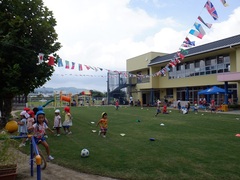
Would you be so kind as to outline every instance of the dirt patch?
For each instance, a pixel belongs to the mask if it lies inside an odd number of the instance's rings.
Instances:
[[[105,177],[94,175],[78,172],[61,166],[51,163],[48,162],[47,167],[46,169],[41,171],[41,179],[44,180],[52,180],[56,179],[61,180],[67,180],[65,179],[72,180],[116,180],[116,179]],[[30,173],[29,156],[26,155],[19,151],[18,150],[18,155],[20,156],[17,168],[17,180],[35,180],[37,176],[37,174],[35,170],[33,178]]]

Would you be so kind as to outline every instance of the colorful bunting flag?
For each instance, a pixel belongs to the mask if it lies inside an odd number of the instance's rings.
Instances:
[[[49,56],[48,61],[49,59],[48,64],[50,66],[54,65],[54,57],[53,56]]]
[[[209,1],[211,0],[208,0],[205,5],[204,7],[206,8],[209,13],[213,18],[215,20],[219,19],[218,18],[218,15],[216,10],[215,9],[215,8],[211,2]]]
[[[61,58],[58,58],[58,67],[63,67],[63,63]]]
[[[177,52],[177,56],[182,60],[186,57],[182,54],[180,53],[182,52]]]
[[[194,25],[197,30],[203,35],[205,35],[206,34],[204,30],[201,25],[202,24],[200,24],[196,22],[195,21]]]
[[[85,65],[86,69],[89,70],[91,68],[89,66]]]
[[[69,69],[69,61],[65,60],[65,68],[68,69]]]
[[[178,64],[181,63],[181,60],[177,58],[175,58],[175,62]]]
[[[170,71],[170,70],[169,66],[167,66],[165,67],[168,72]]]
[[[183,43],[181,46],[184,47],[193,47],[191,45]]]
[[[188,51],[184,49],[180,48],[179,49],[182,54],[188,54]]]
[[[172,67],[174,67],[178,64],[176,62],[171,60],[169,63],[169,65]]]
[[[203,35],[197,31],[192,29],[188,32],[191,34],[201,39],[203,38]]]
[[[226,2],[226,0],[220,0],[225,7],[229,6],[228,5]]]
[[[182,42],[191,46],[195,46],[195,41],[189,41],[191,40],[187,37],[186,36],[185,41]],[[187,47],[189,47],[188,45]]]
[[[39,61],[38,62],[40,65],[43,61],[44,54],[43,53],[39,53],[38,58]]]
[[[75,67],[75,62],[72,62],[72,66],[71,69],[74,69]]]
[[[83,69],[82,64],[79,64],[79,71],[82,71]]]
[[[199,16],[198,15],[198,20],[204,24],[204,25],[210,29],[212,26],[212,24],[208,23],[207,23]]]

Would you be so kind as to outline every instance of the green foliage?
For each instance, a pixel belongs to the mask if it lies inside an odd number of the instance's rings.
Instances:
[[[103,93],[99,91],[94,90],[90,90],[90,91],[92,95],[92,97],[104,97],[104,93]]]
[[[228,108],[236,109],[240,109],[240,105],[238,104],[231,104],[233,105],[228,105]]]
[[[38,53],[42,53],[45,54],[44,61],[47,62],[47,56],[54,53],[60,49],[60,43],[56,41],[58,37],[55,30],[56,22],[51,11],[49,11],[47,7],[43,6],[42,0],[28,0],[22,1],[4,0],[0,0],[0,75],[1,77],[0,82],[1,86],[0,97],[0,109],[4,114],[8,114],[9,112],[5,113],[6,109],[3,107],[5,103],[12,103],[5,99],[7,96],[9,100],[16,95],[26,94],[43,85],[49,80],[54,70],[53,66],[49,66],[45,63],[37,65],[38,59]],[[58,57],[55,53],[54,57]]]
[[[11,139],[10,139],[8,134],[2,134],[1,132],[0,137],[0,166],[3,165],[7,165],[16,164],[18,156],[14,156],[13,154],[13,150],[14,146],[16,149],[16,141],[15,141]]]
[[[73,134],[67,135],[63,134],[59,137],[49,134],[48,142],[50,146],[51,153],[55,158],[53,162],[60,165],[74,169],[78,171],[112,177],[120,179],[137,179],[141,180],[150,179],[231,179],[237,179],[240,177],[239,166],[240,161],[239,156],[239,138],[234,136],[239,132],[239,121],[236,119],[239,115],[234,115],[219,113],[199,112],[198,114],[192,113],[184,115],[175,110],[171,110],[170,114],[160,114],[155,118],[156,108],[122,107],[117,111],[113,106],[96,106],[94,107],[71,107],[71,111],[73,118],[73,127],[71,127]],[[100,118],[102,112],[108,112],[109,125],[106,139],[101,137],[91,131],[100,129],[95,125]],[[45,108],[45,112],[50,123],[49,127],[53,127],[54,109]],[[87,148],[90,152],[89,158],[81,158],[80,153],[83,148]],[[150,141],[149,138],[155,138],[155,141]],[[122,138],[121,133],[127,134]],[[64,120],[64,113],[60,115]],[[163,122],[164,126],[159,125]],[[60,108],[62,113],[63,108]],[[90,123],[95,121],[95,124]]]

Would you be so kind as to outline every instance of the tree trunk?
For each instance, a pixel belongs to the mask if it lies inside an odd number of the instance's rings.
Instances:
[[[4,127],[11,116],[12,106],[12,101],[14,96],[12,94],[8,94],[8,95],[3,96],[5,97],[0,97],[0,107],[1,115],[0,126],[3,127]]]

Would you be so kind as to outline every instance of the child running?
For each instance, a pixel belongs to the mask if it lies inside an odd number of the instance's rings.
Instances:
[[[46,129],[53,133],[54,133],[51,129],[50,130],[45,122],[44,123],[45,117],[45,113],[42,111],[38,111],[36,115],[36,119],[37,119],[36,123],[31,127],[28,129],[30,130],[32,129],[33,130],[33,134],[36,144],[41,144],[45,147],[47,155],[48,155],[48,160],[52,160],[54,159],[50,154],[50,149],[48,143],[47,144],[46,140],[44,136],[45,132]]]
[[[161,105],[157,105],[157,107],[155,117],[159,114],[161,113],[160,106]]]
[[[100,135],[105,138],[106,136],[108,125],[107,113],[105,112],[103,112],[101,117],[102,117],[98,122],[96,126],[100,125],[100,129],[99,134]]]
[[[70,132],[70,128],[72,125],[72,117],[70,111],[70,109],[67,105],[64,109],[65,113],[65,119],[62,125],[64,129],[66,135],[67,134],[72,134],[71,130]]]
[[[54,125],[54,129],[56,129],[56,135],[59,136],[60,136],[60,129],[62,126],[60,112],[60,110],[58,109],[55,110]]]

